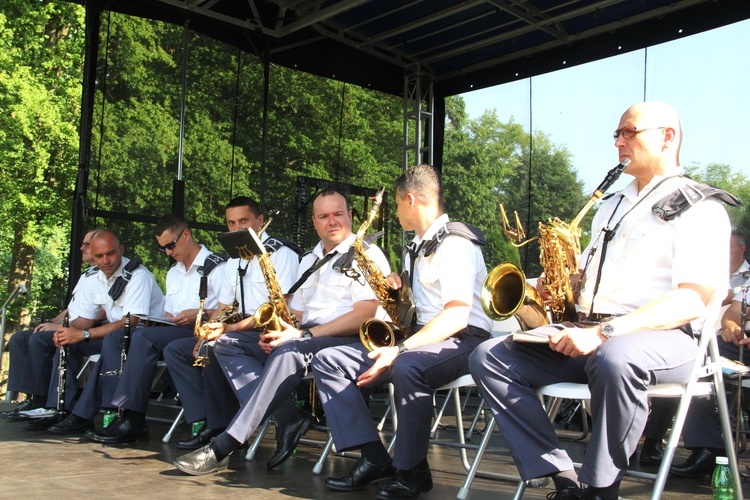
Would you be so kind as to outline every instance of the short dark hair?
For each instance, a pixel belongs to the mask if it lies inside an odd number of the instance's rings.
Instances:
[[[161,217],[157,222],[154,233],[157,237],[166,231],[170,231],[176,233],[188,228],[188,223],[182,218],[174,214],[169,214]]]
[[[402,198],[409,192],[413,192],[423,199],[436,201],[440,209],[443,210],[443,189],[441,179],[436,169],[430,165],[424,164],[420,164],[409,169],[405,172],[394,182],[395,193]]]
[[[225,210],[231,208],[245,206],[247,206],[250,211],[255,217],[259,217],[262,213],[262,211],[259,205],[256,201],[251,198],[247,196],[238,196],[234,198],[226,205]]]
[[[350,202],[348,198],[344,193],[339,190],[335,188],[330,188],[330,187],[322,190],[315,194],[311,201],[312,204],[314,204],[315,200],[320,197],[329,196],[337,194],[343,197],[345,201],[345,206],[347,213],[350,209]]]

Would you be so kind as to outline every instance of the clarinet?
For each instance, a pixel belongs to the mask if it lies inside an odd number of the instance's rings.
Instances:
[[[121,351],[120,362],[120,366],[118,372],[118,376],[122,375],[127,358],[131,337],[131,322],[130,311],[125,315],[124,325],[123,346]],[[122,407],[118,407],[118,418],[122,418],[124,415],[124,410]]]
[[[68,366],[68,346],[67,344],[60,347],[58,374],[57,398],[56,411],[57,415],[63,415],[65,411],[66,385]],[[62,323],[62,327],[65,328],[69,327],[69,316],[66,311]]]

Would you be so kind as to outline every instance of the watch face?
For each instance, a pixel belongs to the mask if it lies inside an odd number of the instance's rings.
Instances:
[[[605,323],[604,323],[601,330],[603,335],[609,338],[613,336],[614,334],[614,329],[612,325]]]

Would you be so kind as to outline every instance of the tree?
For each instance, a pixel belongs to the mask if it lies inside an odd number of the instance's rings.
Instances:
[[[4,194],[0,202],[0,242],[0,254],[4,263],[2,276],[8,284],[8,291],[25,282],[39,308],[59,309],[64,297],[57,293],[43,293],[43,289],[58,290],[65,288],[59,284],[64,277],[69,237],[70,199],[77,167],[77,127],[79,112],[83,43],[83,9],[67,2],[7,0],[0,4],[0,126],[0,185]],[[30,322],[30,300],[18,304],[24,308],[11,310],[11,320],[18,319],[24,326]]]

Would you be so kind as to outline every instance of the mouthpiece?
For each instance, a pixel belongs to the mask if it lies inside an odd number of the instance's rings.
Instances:
[[[603,194],[616,182],[625,169],[630,163],[632,161],[628,158],[625,158],[617,165],[608,172],[605,178],[596,190]]]

